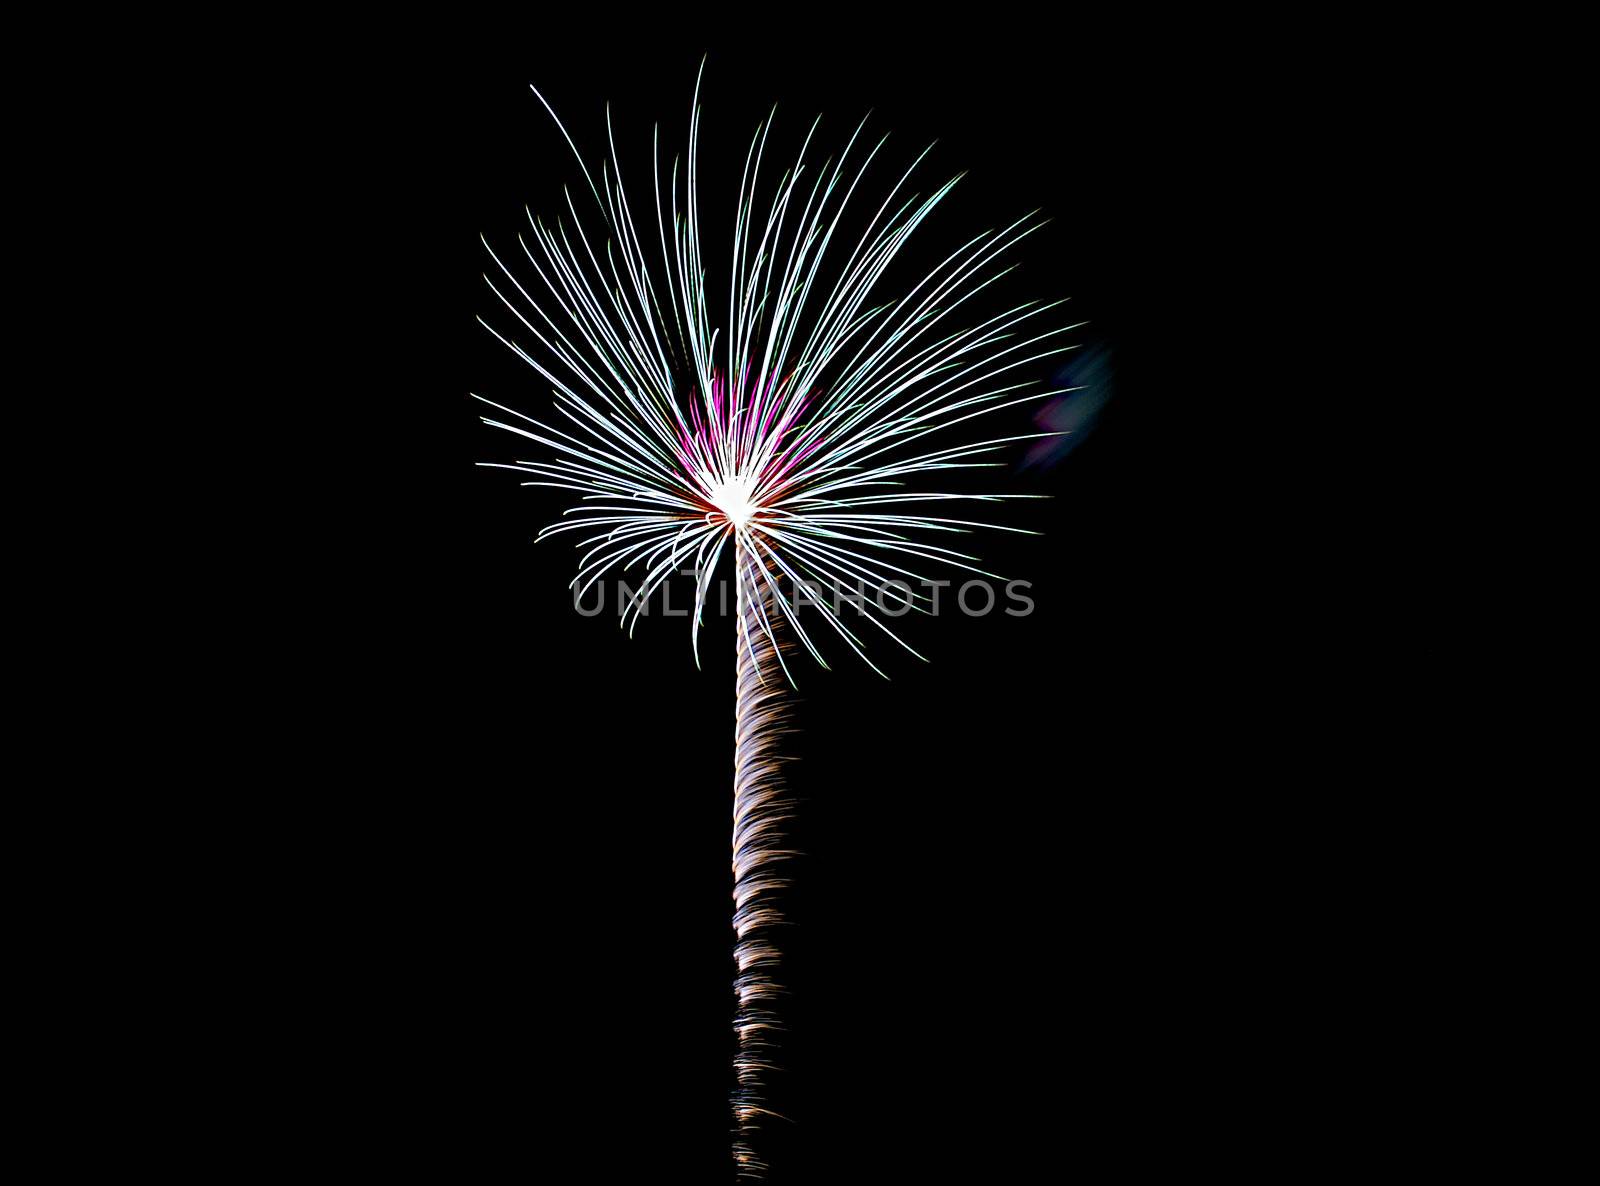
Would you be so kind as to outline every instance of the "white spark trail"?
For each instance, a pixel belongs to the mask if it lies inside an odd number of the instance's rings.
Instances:
[[[738,1131],[733,1154],[741,1176],[759,1177],[766,1168],[756,1151],[755,1140],[761,1116],[773,1114],[763,1104],[763,1074],[773,1068],[771,1035],[781,1027],[773,1006],[779,990],[772,973],[779,954],[769,932],[782,921],[774,893],[785,883],[773,874],[773,865],[791,854],[774,846],[788,811],[782,796],[778,742],[784,732],[787,687],[780,671],[777,650],[757,611],[762,592],[757,568],[760,563],[741,542],[734,549],[737,578],[737,652],[732,853],[737,1007],[733,1026],[738,1040],[734,1113]]]

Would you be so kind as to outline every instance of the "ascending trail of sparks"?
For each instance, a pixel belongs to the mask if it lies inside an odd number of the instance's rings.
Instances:
[[[1011,268],[996,261],[1041,225],[1032,216],[975,236],[886,299],[876,290],[907,241],[956,184],[956,178],[921,196],[905,190],[926,149],[875,204],[863,200],[861,183],[888,138],[866,147],[859,124],[841,153],[808,177],[807,158],[817,121],[763,211],[757,204],[772,118],[760,123],[745,158],[726,273],[713,286],[698,211],[700,112],[697,79],[686,159],[663,176],[657,130],[643,223],[624,185],[608,108],[607,149],[597,180],[559,118],[555,122],[577,158],[596,210],[585,218],[568,192],[568,221],[529,220],[514,267],[489,247],[496,274],[484,278],[517,324],[505,334],[483,323],[552,386],[555,416],[541,420],[485,399],[503,415],[483,420],[541,446],[541,457],[497,466],[528,475],[522,485],[560,488],[580,496],[544,536],[580,531],[576,598],[613,572],[642,573],[620,621],[631,631],[655,590],[686,566],[697,573],[690,641],[695,655],[710,582],[725,549],[736,573],[738,681],[733,849],[738,1010],[735,1162],[741,1175],[759,1176],[763,1167],[751,1143],[761,1114],[760,1078],[770,1065],[773,893],[778,831],[776,737],[782,731],[783,683],[793,681],[779,635],[823,664],[824,626],[878,673],[858,631],[863,622],[917,655],[889,624],[910,610],[932,613],[923,566],[936,563],[988,577],[974,556],[936,542],[998,524],[924,513],[950,502],[993,503],[1026,495],[910,489],[907,481],[1002,464],[992,458],[1014,442],[1058,434],[1041,432],[974,439],[964,434],[977,418],[1071,390],[1040,390],[1027,371],[1066,349],[1058,338],[1075,327],[1039,328],[1060,303],[1026,302],[969,323],[969,303]],[[818,588],[848,591],[843,601],[791,593]],[[864,228],[853,241],[844,233],[848,215]],[[818,620],[807,627],[800,605],[814,606]]]
[[[734,1024],[739,1046],[735,1061],[734,1115],[738,1128],[734,1146],[734,1158],[741,1173],[754,1177],[766,1169],[753,1144],[761,1116],[770,1114],[762,1101],[762,1073],[772,1068],[770,1034],[780,1026],[772,1007],[778,990],[771,973],[778,956],[769,931],[782,920],[773,893],[783,885],[771,866],[788,854],[774,846],[785,816],[779,769],[778,739],[782,736],[787,687],[779,677],[776,647],[762,628],[761,609],[752,591],[756,586],[756,562],[739,545],[734,559],[738,572],[734,789],[732,854],[737,1005]]]

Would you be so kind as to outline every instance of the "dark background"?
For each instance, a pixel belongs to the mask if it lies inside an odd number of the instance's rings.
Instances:
[[[979,539],[999,572],[1032,581],[1032,616],[942,617],[913,631],[926,666],[882,640],[887,683],[837,646],[831,673],[802,662],[790,785],[798,805],[781,979],[787,1025],[765,1146],[774,1182],[1022,1181],[1088,1166],[1128,1173],[1253,1156],[1275,1057],[1240,1037],[1240,1012],[1270,1008],[1260,962],[1282,926],[1240,860],[1268,808],[1229,783],[1250,710],[1230,707],[1226,628],[1199,608],[1231,593],[1219,537],[1228,475],[1199,461],[1206,425],[1228,416],[1227,329],[1242,316],[1239,289],[1215,266],[1239,211],[1217,112],[1227,90],[1179,40],[1158,51],[1128,31],[1081,22],[1070,33],[791,35],[762,39],[650,31],[624,43],[517,28],[383,46],[326,111],[288,202],[335,244],[344,264],[299,293],[338,346],[331,378],[353,394],[338,501],[315,499],[320,565],[300,593],[317,602],[318,700],[341,708],[319,724],[332,748],[324,770],[350,790],[325,820],[329,853],[357,856],[305,974],[335,968],[332,1054],[375,1146],[470,1178],[575,1160],[600,1181],[729,1180],[731,632],[713,622],[695,669],[685,619],[646,618],[632,637],[570,608],[571,546],[531,539],[566,503],[473,462],[523,456],[509,438],[479,424],[469,390],[535,413],[548,400],[539,380],[474,321],[495,312],[479,233],[511,245],[525,205],[552,213],[581,175],[527,83],[536,82],[591,160],[603,147],[607,100],[636,186],[647,176],[650,124],[679,147],[702,54],[707,236],[722,228],[712,182],[738,166],[757,120],[778,103],[777,141],[790,155],[817,111],[826,156],[870,109],[893,166],[937,138],[923,183],[970,170],[897,273],[903,279],[980,230],[1039,208],[1054,220],[1021,250],[1010,294],[1062,298],[1112,397],[1092,432],[1055,466],[1002,478],[1051,500],[1013,506],[1007,519],[1043,535]]]

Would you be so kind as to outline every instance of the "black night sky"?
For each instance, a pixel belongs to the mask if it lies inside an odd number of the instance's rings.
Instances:
[[[704,192],[733,181],[756,122],[778,104],[776,138],[791,155],[815,113],[824,157],[869,113],[899,167],[934,140],[923,183],[969,174],[907,254],[902,279],[979,231],[1039,209],[1052,221],[1020,251],[1009,294],[1068,299],[1079,350],[1060,362],[1089,391],[1053,414],[1083,431],[1051,465],[993,471],[1014,489],[1052,496],[1007,509],[1007,520],[1043,534],[976,539],[997,572],[1032,582],[1033,615],[944,616],[913,631],[925,665],[879,637],[887,682],[835,644],[832,672],[802,663],[790,784],[797,805],[784,963],[786,1033],[766,1151],[775,1185],[1124,1179],[1229,1145],[1250,1121],[1219,1103],[1231,1093],[1226,1014],[1249,988],[1230,979],[1240,885],[1226,858],[1247,808],[1225,796],[1227,764],[1190,765],[1217,690],[1175,638],[1211,628],[1194,612],[1209,524],[1185,429],[1226,399],[1218,354],[1199,352],[1234,313],[1226,287],[1193,272],[1184,245],[1214,234],[1215,133],[1188,102],[1204,71],[1172,69],[1184,54],[1092,21],[1057,29],[919,34],[834,28],[743,39],[697,28],[605,39],[488,23],[470,35],[379,37],[325,114],[293,201],[337,256],[299,295],[342,340],[333,381],[353,398],[341,502],[323,512],[329,564],[307,591],[320,599],[327,696],[350,699],[349,795],[323,821],[339,851],[359,854],[349,908],[309,964],[351,988],[332,1018],[364,1133],[391,1155],[457,1181],[729,1182],[731,628],[710,623],[696,670],[684,618],[647,617],[629,640],[610,617],[581,618],[570,606],[571,545],[531,540],[567,503],[473,464],[520,455],[507,437],[481,425],[469,391],[534,411],[548,398],[538,378],[474,321],[496,311],[479,234],[512,243],[526,206],[553,215],[582,176],[528,84],[537,83],[587,154],[601,152],[609,100],[625,167],[646,178],[651,124],[677,149],[704,54]],[[1034,420],[1021,408],[1004,427],[1026,433]]]

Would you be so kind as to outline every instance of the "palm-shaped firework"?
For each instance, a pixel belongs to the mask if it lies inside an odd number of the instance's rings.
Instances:
[[[737,1014],[736,1164],[751,1177],[764,1169],[751,1143],[763,1108],[759,1085],[770,1056],[775,875],[781,806],[775,744],[783,729],[790,637],[826,667],[813,632],[822,624],[879,673],[856,630],[863,621],[910,650],[888,622],[928,600],[913,589],[923,562],[950,565],[986,576],[973,557],[934,542],[977,527],[1013,528],[923,513],[938,504],[1029,496],[910,490],[905,479],[986,465],[1007,443],[1044,435],[930,438],[989,414],[1053,394],[1027,378],[1028,367],[1067,348],[1052,341],[1072,327],[1039,328],[1054,305],[1028,302],[971,325],[957,318],[968,302],[1009,268],[996,261],[1040,224],[1030,217],[970,239],[896,298],[874,297],[875,288],[908,239],[956,184],[955,178],[923,197],[903,193],[925,150],[872,210],[860,186],[886,138],[867,148],[859,125],[841,154],[811,175],[805,163],[817,122],[763,210],[756,203],[772,120],[759,125],[744,164],[731,243],[730,275],[711,285],[697,206],[698,80],[685,167],[662,171],[657,132],[645,220],[636,222],[607,117],[609,155],[596,179],[559,120],[596,206],[586,218],[568,194],[569,219],[550,227],[533,217],[514,267],[490,248],[496,271],[488,283],[518,324],[498,337],[553,386],[555,423],[493,404],[512,420],[484,420],[542,445],[540,458],[501,466],[582,496],[545,534],[586,532],[574,587],[579,598],[608,574],[630,569],[643,575],[621,618],[636,623],[653,591],[691,563],[697,576],[691,632],[694,655],[710,583],[724,551],[731,551],[736,585],[737,676],[733,832]],[[838,233],[848,214],[866,227],[849,238]],[[849,592],[842,600],[814,595],[818,588]],[[809,628],[798,611],[802,604],[817,611]]]

